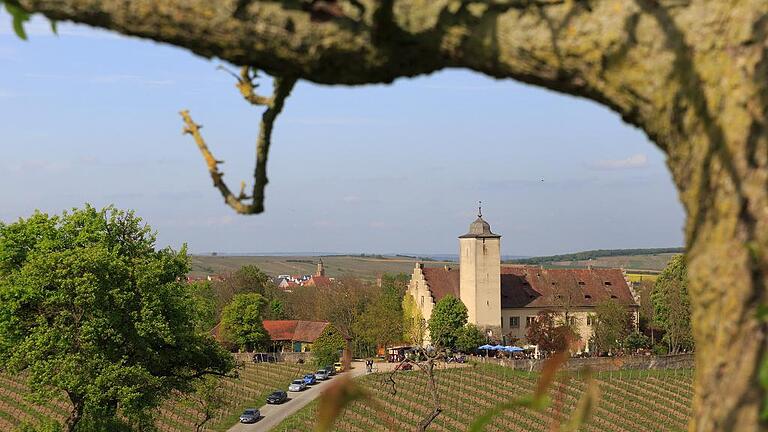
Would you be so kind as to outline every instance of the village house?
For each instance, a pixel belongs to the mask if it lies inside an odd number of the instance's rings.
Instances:
[[[275,284],[284,291],[290,291],[294,288],[299,286],[322,287],[327,287],[331,285],[334,279],[326,276],[322,258],[317,265],[317,269],[314,275],[293,276],[289,275],[278,275],[275,279]]]
[[[447,295],[452,295],[462,300],[467,309],[469,322],[481,328],[491,340],[524,340],[528,328],[541,311],[555,311],[561,320],[568,319],[580,338],[580,350],[589,351],[589,341],[593,334],[594,312],[596,305],[605,300],[613,300],[627,307],[637,325],[639,307],[637,299],[622,269],[545,269],[539,266],[501,265],[500,244],[501,235],[495,234],[479,212],[478,217],[470,226],[469,233],[459,236],[459,267],[426,267],[421,263],[417,263],[411,277],[407,293],[412,296],[424,320],[428,321],[437,302]]]

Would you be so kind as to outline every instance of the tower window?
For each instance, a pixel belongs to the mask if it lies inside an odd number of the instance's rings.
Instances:
[[[486,306],[490,306],[488,299],[486,302]]]

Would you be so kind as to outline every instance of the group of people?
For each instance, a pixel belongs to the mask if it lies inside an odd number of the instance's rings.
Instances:
[[[374,361],[369,359],[370,360],[366,360],[366,369],[367,373],[372,373]]]

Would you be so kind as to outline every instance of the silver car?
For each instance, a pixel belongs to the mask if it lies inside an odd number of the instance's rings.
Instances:
[[[261,416],[259,410],[251,408],[245,410],[241,415],[238,420],[242,423],[254,423],[259,420]]]
[[[307,386],[303,379],[299,379],[292,381],[288,388],[288,391],[295,392],[299,392],[304,390],[308,387]]]
[[[329,379],[330,377],[328,373],[329,372],[324,369],[319,369],[315,374],[315,379],[319,381],[321,381]]]

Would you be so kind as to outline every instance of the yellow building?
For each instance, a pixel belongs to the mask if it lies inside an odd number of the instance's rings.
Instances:
[[[459,297],[468,309],[468,322],[478,326],[493,340],[524,340],[528,328],[539,312],[546,311],[555,312],[561,320],[568,319],[581,338],[580,349],[589,350],[588,342],[592,335],[592,325],[595,306],[602,301],[612,299],[628,307],[637,323],[638,301],[622,269],[545,269],[537,266],[501,265],[500,242],[501,236],[492,232],[489,224],[478,213],[478,218],[469,226],[469,233],[459,236],[459,268],[443,267],[427,267],[418,262],[409,283],[408,292],[413,298],[423,318],[428,321],[436,302],[448,295]],[[428,333],[424,342],[429,343]]]

